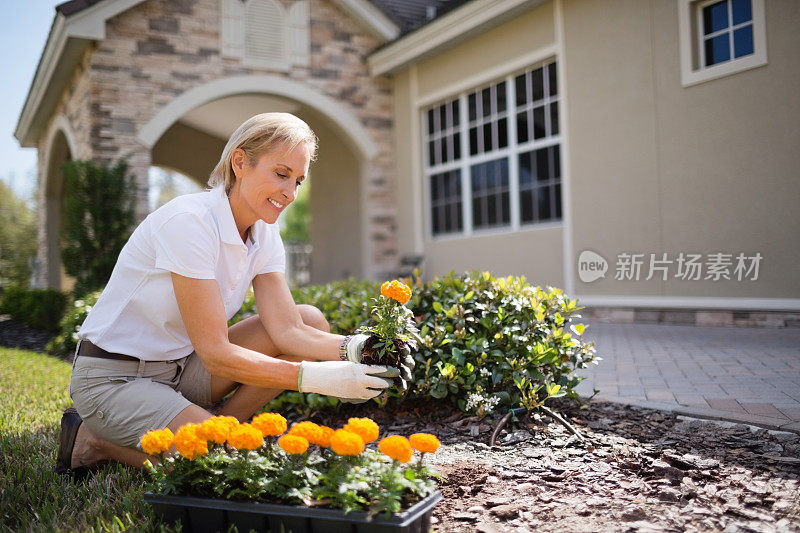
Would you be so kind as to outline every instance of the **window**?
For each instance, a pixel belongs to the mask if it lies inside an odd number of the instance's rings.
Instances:
[[[679,0],[679,23],[681,46],[682,79],[684,87],[750,69],[767,63],[764,15],[764,0]]]
[[[699,26],[702,33],[701,37],[703,44],[701,48],[703,65],[707,67],[741,57],[753,54],[754,50],[753,41],[753,24],[751,0],[720,0],[701,6],[701,20]]]
[[[466,234],[493,229],[517,229],[522,226],[561,220],[561,196],[559,102],[556,63],[551,62],[464,93],[458,97],[424,109],[425,172],[428,190],[431,235]]]

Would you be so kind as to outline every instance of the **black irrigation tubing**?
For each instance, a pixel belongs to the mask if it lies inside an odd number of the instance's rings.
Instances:
[[[497,438],[501,431],[508,423],[512,417],[516,417],[523,416],[529,412],[528,408],[521,407],[510,409],[510,410],[496,425],[493,431],[490,441],[490,447],[495,446]],[[569,432],[577,437],[579,441],[584,442],[585,438],[565,419],[545,406],[539,406],[537,409],[564,426]]]

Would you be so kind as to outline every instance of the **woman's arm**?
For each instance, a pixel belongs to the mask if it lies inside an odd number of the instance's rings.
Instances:
[[[278,272],[257,275],[253,281],[253,287],[259,316],[268,335],[282,354],[298,356],[320,360],[339,360],[339,346],[345,337],[324,332],[303,323],[283,274]]]
[[[254,385],[259,387],[297,390],[300,364],[281,360],[233,344],[229,341],[226,315],[220,294],[218,283],[214,280],[191,278],[172,273],[172,281],[179,309],[189,337],[195,350],[209,373],[241,383]]]

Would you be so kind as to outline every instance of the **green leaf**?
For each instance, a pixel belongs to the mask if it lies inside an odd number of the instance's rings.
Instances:
[[[446,384],[441,383],[434,388],[430,390],[430,395],[437,399],[441,399],[447,396],[448,393]]]
[[[440,302],[436,301],[434,301],[432,305],[433,309],[438,313],[442,313],[444,311],[443,307]]]

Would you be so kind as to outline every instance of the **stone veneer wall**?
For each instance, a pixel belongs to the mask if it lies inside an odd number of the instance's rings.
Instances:
[[[302,83],[341,102],[358,118],[379,148],[379,154],[365,166],[368,207],[367,214],[372,252],[371,260],[378,274],[391,271],[396,260],[396,208],[393,172],[392,86],[389,78],[369,76],[365,56],[381,44],[328,0],[310,0],[310,62],[308,67],[292,67],[288,73],[244,67],[238,60],[220,57],[220,8],[218,0],[149,0],[109,20],[106,27],[107,38],[91,49],[66,90],[53,116],[66,115],[81,144],[80,156],[108,162],[125,157],[139,184],[139,214],[142,218],[147,212],[147,177],[151,159],[150,152],[136,141],[137,133],[172,99],[190,89],[224,77],[267,74],[283,76]],[[43,162],[48,147],[42,146],[46,133],[39,148],[40,176],[46,175]],[[40,177],[39,196],[43,197],[45,188]]]

